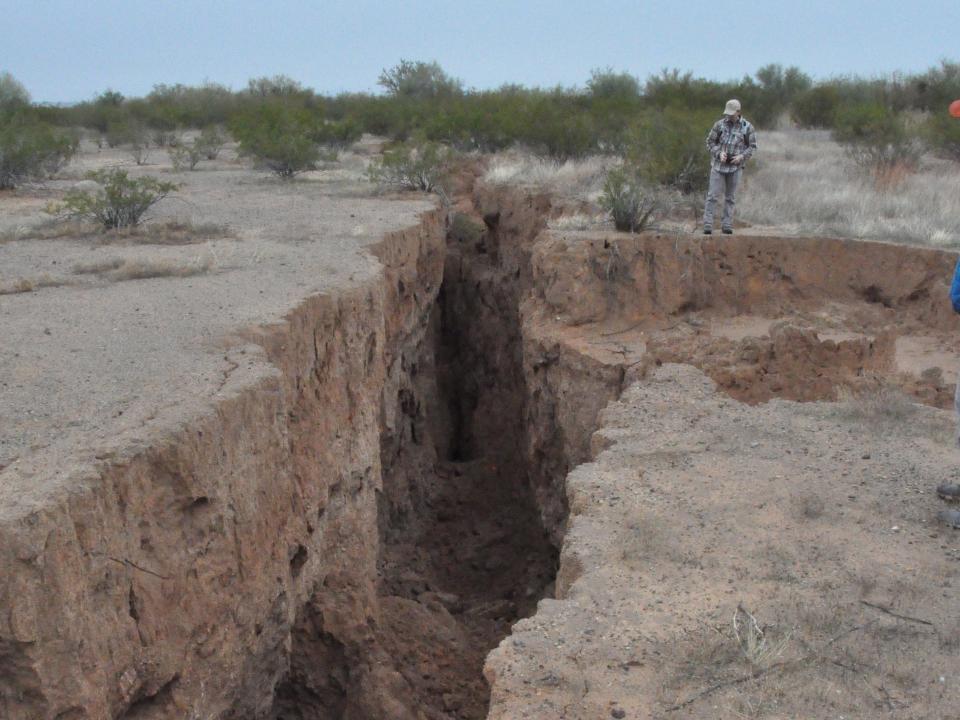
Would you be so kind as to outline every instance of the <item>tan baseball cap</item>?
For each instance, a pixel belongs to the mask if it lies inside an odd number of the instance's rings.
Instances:
[[[733,115],[741,111],[741,103],[735,99],[731,99],[727,101],[723,114],[728,116]]]

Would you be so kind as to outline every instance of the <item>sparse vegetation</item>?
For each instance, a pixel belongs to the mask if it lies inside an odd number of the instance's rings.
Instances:
[[[649,225],[654,214],[661,205],[653,190],[645,183],[636,169],[619,167],[608,172],[599,203],[610,215],[617,230],[629,232],[640,232]]]
[[[41,122],[28,110],[16,110],[0,111],[0,190],[15,188],[25,182],[43,180],[53,175],[66,165],[76,152],[78,143],[75,137]]]
[[[170,143],[167,150],[173,169],[176,171],[188,170],[193,171],[202,158],[203,154],[202,150],[195,141],[176,140]]]
[[[188,277],[208,273],[213,266],[213,257],[207,253],[190,260],[164,258],[160,259],[142,258],[112,258],[95,262],[75,264],[72,270],[73,274],[96,274],[114,282],[165,277]]]
[[[881,184],[890,181],[892,173],[914,171],[922,153],[922,147],[915,133],[910,131],[903,116],[882,104],[852,106],[839,110],[835,116],[833,136],[844,148],[856,165],[872,174]]]
[[[776,227],[788,233],[881,239],[944,246],[960,244],[960,175],[952,163],[929,159],[917,172],[906,175],[896,193],[888,192],[869,178],[857,172],[841,146],[832,141],[828,132],[809,130],[766,131],[760,135],[761,151],[748,172],[749,188],[738,197],[738,216],[753,224]]]
[[[420,144],[404,143],[385,151],[382,158],[371,164],[368,174],[370,180],[376,183],[407,189],[444,194],[454,156],[451,150],[437,143],[425,142]]]
[[[110,121],[107,128],[106,137],[107,144],[111,147],[126,147],[129,155],[139,167],[148,161],[151,140],[149,127],[139,120],[129,117],[119,117]]]
[[[34,278],[19,278],[11,283],[4,284],[0,282],[0,295],[5,295],[27,293],[46,287],[54,287],[66,284],[65,281],[55,278],[49,274],[43,274]]]
[[[665,186],[685,193],[705,191],[709,173],[710,159],[704,148],[704,138],[716,118],[716,113],[708,111],[694,112],[671,108],[646,114],[630,132],[626,150],[627,162],[636,167],[640,176],[647,184]]]
[[[231,132],[240,144],[240,154],[254,158],[258,165],[268,169],[282,179],[287,180],[302,172],[315,169],[320,156],[320,149],[315,137],[316,124],[314,116],[305,109],[282,102],[265,102],[234,118],[230,125]]]
[[[64,220],[57,219],[31,226],[16,228],[0,233],[0,243],[27,240],[87,240],[92,239],[98,245],[124,244],[185,245],[199,243],[209,240],[233,237],[231,230],[227,226],[210,223],[193,223],[175,220],[142,224],[109,230],[88,220],[69,218]]]
[[[51,213],[72,219],[90,220],[106,229],[115,229],[138,225],[152,206],[178,189],[178,185],[149,176],[131,178],[126,171],[120,169],[91,171],[86,177],[101,185],[98,191],[72,190],[67,193],[62,202],[51,207]]]
[[[207,125],[201,132],[194,142],[194,147],[195,145],[206,160],[215,160],[219,155],[223,147],[227,141],[226,135],[221,127],[214,125]]]

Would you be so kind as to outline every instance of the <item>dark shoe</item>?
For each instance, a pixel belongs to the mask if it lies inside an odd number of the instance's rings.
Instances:
[[[723,228],[722,230],[723,234],[733,234],[733,230],[730,228]]]
[[[956,510],[945,510],[938,513],[938,518],[941,522],[949,527],[956,529],[960,529],[960,511]]]
[[[960,485],[956,484],[941,484],[936,490],[938,496],[942,499],[948,502],[960,502]]]
[[[711,235],[712,233],[712,229],[710,228],[704,228],[703,233],[705,235]]]

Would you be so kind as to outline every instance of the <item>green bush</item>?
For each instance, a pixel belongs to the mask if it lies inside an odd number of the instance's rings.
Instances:
[[[139,225],[148,209],[180,187],[176,184],[162,181],[150,176],[130,178],[125,170],[118,169],[106,169],[87,173],[86,178],[99,184],[101,188],[94,192],[83,190],[70,190],[61,203],[50,208],[53,213],[71,218],[94,221],[106,229],[113,229]]]
[[[800,126],[806,128],[828,128],[833,127],[835,116],[841,100],[839,90],[833,85],[819,85],[798,94],[793,101],[791,111],[792,118]]]
[[[41,180],[50,177],[66,165],[76,152],[78,145],[77,139],[70,134],[38,121],[30,112],[25,110],[0,114],[0,189],[11,189],[25,182]]]
[[[646,184],[673,188],[684,193],[705,191],[709,179],[710,159],[705,147],[705,137],[718,116],[715,112],[689,110],[675,107],[645,113],[628,135],[626,154],[628,163],[637,169],[640,177]]]
[[[27,90],[13,75],[5,71],[0,73],[0,112],[10,112],[29,107],[31,99]]]
[[[241,155],[252,157],[259,166],[265,167],[282,179],[290,179],[300,172],[315,169],[320,158],[320,148],[315,139],[316,123],[314,115],[308,109],[280,101],[262,103],[234,117],[230,124],[230,131],[239,143],[239,151]]]
[[[600,202],[601,207],[609,213],[617,230],[629,232],[640,232],[648,226],[659,206],[655,193],[643,180],[637,169],[628,166],[615,168],[608,172],[602,191]]]
[[[942,110],[933,114],[924,122],[922,130],[923,136],[927,143],[938,155],[960,162],[960,119],[951,117],[947,112]]]
[[[587,83],[587,91],[593,98],[618,98],[631,99],[638,98],[640,94],[640,84],[636,77],[626,72],[616,73],[612,68],[608,67],[604,69],[592,69],[590,78]]]
[[[833,138],[843,146],[848,154],[858,166],[878,176],[898,167],[910,168],[916,165],[922,152],[922,147],[917,138],[909,131],[902,115],[883,105],[877,104],[865,104],[842,108],[836,114]]]
[[[445,194],[454,155],[449,148],[434,142],[425,142],[420,144],[404,143],[385,151],[382,158],[372,163],[368,169],[368,177],[372,182],[408,189]]]
[[[348,148],[361,138],[362,131],[358,123],[351,119],[337,121],[333,120],[321,121],[314,126],[313,139],[335,156],[340,152]]]
[[[451,77],[435,62],[428,63],[403,59],[396,66],[382,71],[377,81],[391,96],[425,100],[462,93],[462,85],[460,81]]]

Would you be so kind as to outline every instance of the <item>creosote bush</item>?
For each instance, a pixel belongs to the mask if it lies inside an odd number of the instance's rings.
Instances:
[[[368,170],[368,178],[375,183],[408,189],[445,194],[454,154],[449,148],[434,142],[425,142],[420,144],[403,143],[385,151],[382,158],[372,163]]]
[[[673,188],[683,193],[700,192],[705,190],[709,175],[710,160],[703,141],[717,116],[715,112],[687,110],[675,107],[669,107],[662,110],[647,112],[629,132],[625,152],[628,164],[636,168],[643,181],[649,185]]]
[[[53,175],[69,162],[77,150],[78,144],[77,139],[71,135],[39,121],[29,111],[17,111],[0,115],[0,190],[14,188],[25,182],[42,180]]]
[[[220,127],[215,125],[210,125],[203,128],[200,134],[193,143],[204,156],[208,160],[215,160],[218,156],[227,141],[226,135]]]
[[[617,167],[609,171],[603,187],[600,204],[610,215],[617,230],[629,232],[640,232],[648,226],[659,206],[655,193],[645,184],[636,168]]]
[[[188,170],[193,171],[204,156],[204,152],[202,147],[197,140],[191,142],[181,139],[176,139],[168,145],[167,151],[174,169],[177,171]]]
[[[231,132],[240,144],[240,154],[254,158],[257,164],[268,169],[282,179],[290,179],[302,172],[315,169],[320,158],[320,148],[315,139],[316,124],[314,115],[304,108],[280,100],[265,102],[234,118],[230,127]]]
[[[96,191],[72,190],[67,193],[61,203],[50,208],[53,213],[73,219],[92,220],[105,229],[115,229],[139,225],[148,209],[179,188],[178,184],[161,181],[151,175],[131,179],[126,171],[119,169],[106,169],[87,173],[86,177],[102,186]]]

